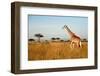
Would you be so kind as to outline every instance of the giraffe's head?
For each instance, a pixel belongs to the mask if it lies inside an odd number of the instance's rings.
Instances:
[[[67,25],[65,25],[64,24],[63,29],[67,28]]]

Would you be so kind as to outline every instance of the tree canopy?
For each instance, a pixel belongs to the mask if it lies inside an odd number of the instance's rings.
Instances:
[[[33,39],[28,39],[28,41],[36,41]]]
[[[39,34],[35,34],[35,38],[36,36],[38,38],[38,42],[40,42],[40,38],[45,36],[41,35],[43,34],[37,33]]]

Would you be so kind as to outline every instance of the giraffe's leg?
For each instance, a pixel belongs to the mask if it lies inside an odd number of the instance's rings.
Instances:
[[[70,48],[72,48],[72,41],[70,44]]]
[[[72,48],[71,45],[72,45],[72,41],[70,44],[70,48]]]
[[[75,48],[75,44],[76,43],[72,42],[72,48]]]
[[[80,46],[81,47],[82,47],[81,40],[79,44]]]
[[[75,44],[73,42],[72,46],[73,44],[73,48],[75,48]]]
[[[77,47],[79,47],[79,42],[76,43]]]

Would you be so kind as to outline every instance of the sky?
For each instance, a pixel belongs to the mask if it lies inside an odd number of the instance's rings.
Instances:
[[[88,39],[88,17],[71,16],[52,16],[48,15],[50,16],[40,15],[28,15],[28,38],[31,39],[29,38],[38,39],[33,35],[40,33],[45,37],[41,38],[45,40],[49,40],[53,37],[56,37],[54,38],[58,37],[64,40],[68,40],[70,37],[67,32],[63,29],[63,26],[66,25],[69,27],[72,32],[73,32],[82,39],[84,38]]]

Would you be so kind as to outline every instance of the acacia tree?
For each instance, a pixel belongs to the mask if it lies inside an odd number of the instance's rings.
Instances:
[[[60,40],[59,36],[58,38],[57,36],[56,40]]]
[[[70,40],[67,40],[67,42],[70,42]]]
[[[54,38],[51,38],[52,41],[55,42],[56,38],[52,37]]]
[[[40,34],[35,34],[35,38],[36,36],[38,38],[38,42],[40,42],[40,38],[45,37],[43,35],[39,33]]]
[[[88,40],[84,38],[83,41],[87,41]]]
[[[53,37],[53,38],[50,39],[55,40],[57,39]]]
[[[62,42],[64,42],[64,40],[59,40]]]
[[[28,41],[36,41],[33,39],[28,39]]]

